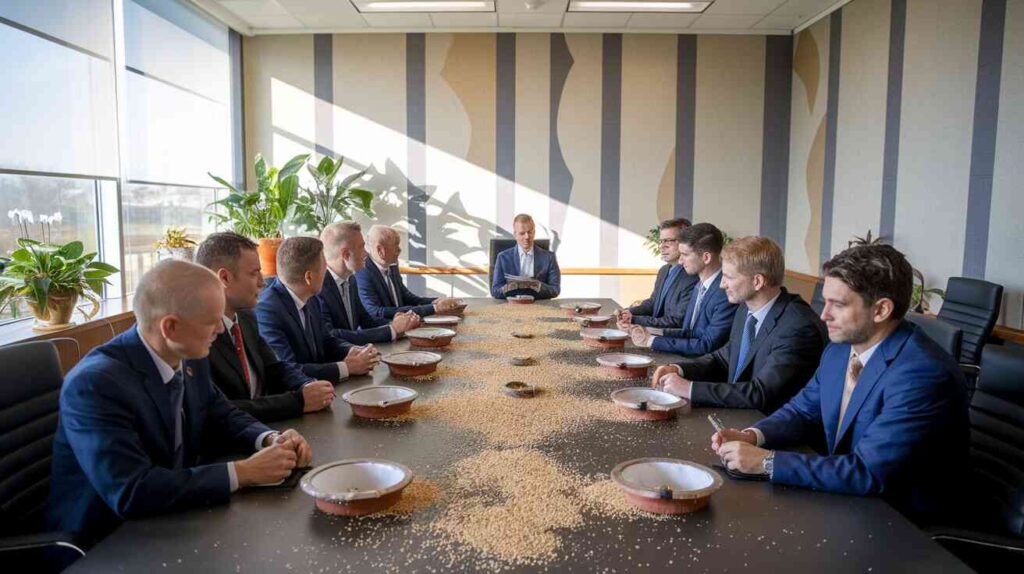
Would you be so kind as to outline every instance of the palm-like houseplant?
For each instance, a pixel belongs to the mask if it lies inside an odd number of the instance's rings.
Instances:
[[[945,298],[945,293],[944,289],[938,288],[925,288],[925,279],[922,272],[918,269],[912,266],[913,280],[911,303],[911,310],[917,312],[925,312],[930,309],[930,297],[938,297],[940,300]],[[872,232],[870,228],[864,237],[854,236],[848,243],[848,248],[856,246],[864,246],[884,244],[889,240],[882,236],[872,236]]]
[[[222,208],[224,213],[214,211],[208,212],[211,219],[219,224],[229,224],[233,231],[257,241],[263,274],[276,275],[276,252],[282,240],[282,227],[294,209],[299,185],[298,172],[308,159],[309,154],[301,154],[291,158],[282,168],[270,167],[259,153],[253,162],[256,179],[256,189],[252,191],[240,191],[220,177],[209,173],[210,177],[229,190],[228,196],[209,205]]]
[[[367,169],[357,172],[337,182],[337,177],[344,162],[344,157],[335,160],[325,155],[317,165],[307,164],[307,168],[314,181],[314,188],[300,187],[302,193],[297,200],[295,208],[295,221],[309,231],[319,234],[329,224],[339,219],[350,220],[353,211],[357,211],[369,217],[374,217],[372,206],[373,192],[356,186],[366,173]]]

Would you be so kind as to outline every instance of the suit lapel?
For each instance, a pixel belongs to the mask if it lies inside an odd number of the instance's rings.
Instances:
[[[214,351],[237,373],[238,379],[232,379],[232,381],[239,381],[244,380],[244,374],[240,362],[234,349],[234,346],[228,331],[225,331],[217,336],[212,346]],[[247,348],[246,352],[249,352]]]
[[[348,324],[347,315],[345,311],[343,300],[338,286],[330,273],[326,273],[323,288],[323,292],[325,295],[324,300],[332,317],[338,317],[341,328],[349,330],[354,328]]]
[[[239,314],[238,319],[243,336],[244,349],[250,365],[257,371],[256,375],[261,381],[265,380],[264,373],[264,365],[259,351],[258,328],[250,323]]]
[[[147,393],[150,397],[159,413],[165,432],[166,445],[169,453],[173,456],[174,434],[174,425],[173,412],[165,385],[153,360],[143,343],[137,329],[133,329],[128,335],[125,348],[132,366],[143,378],[143,383]]]
[[[729,366],[728,381],[735,381],[735,373],[742,372],[738,364],[741,341],[745,318],[745,313],[737,312],[734,316],[734,321],[730,335],[729,350]],[[748,357],[752,354],[748,351]]]
[[[769,336],[775,327],[779,318],[783,313],[789,302],[788,298],[784,299],[786,293],[783,292],[769,311],[763,323],[757,331],[757,334],[752,342],[743,364],[739,366],[738,372],[742,373],[753,360],[760,347]],[[746,312],[741,304],[741,308],[737,311],[736,317],[746,321]]]
[[[852,394],[834,444],[840,443],[867,397],[888,368],[890,363],[895,359],[911,331],[901,326],[887,337],[881,344],[862,371]],[[845,368],[844,370],[844,385],[845,383]]]
[[[396,299],[395,303],[396,307],[402,307],[404,304],[401,287],[401,278],[397,266],[388,266],[388,272],[393,286]]]

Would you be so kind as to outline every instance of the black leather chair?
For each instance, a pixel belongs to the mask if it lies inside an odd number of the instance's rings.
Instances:
[[[912,312],[906,315],[906,319],[919,327],[934,341],[955,359],[959,357],[961,350],[962,340],[963,334],[962,330],[938,318]]]
[[[487,285],[488,291],[493,283],[493,272],[497,256],[499,253],[516,245],[515,239],[490,239],[489,265],[488,270],[488,283]],[[534,244],[546,250],[550,250],[550,239],[536,239]]]
[[[1003,286],[986,281],[960,277],[952,277],[948,279],[944,301],[937,315],[939,319],[949,322],[963,331],[963,341],[959,361],[971,365],[978,365],[982,348],[990,337],[999,313],[1003,291]]]
[[[56,347],[50,342],[41,341],[0,347],[0,432],[0,565],[30,565],[32,571],[59,571],[85,553],[70,536],[63,533],[42,531],[42,519],[50,488],[52,444],[58,421],[59,394],[63,380],[62,371]],[[12,571],[27,571],[14,567]]]
[[[810,305],[813,310],[820,316],[825,306],[825,301],[823,295],[823,282],[819,280],[815,285],[814,291]]]
[[[971,477],[964,494],[969,496],[969,514],[952,528],[931,528],[932,537],[979,572],[1024,572],[1024,349],[1006,346],[986,345],[982,356],[981,375],[970,405],[971,439],[970,467]]]

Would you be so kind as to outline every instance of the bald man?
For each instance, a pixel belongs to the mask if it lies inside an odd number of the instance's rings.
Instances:
[[[218,277],[202,266],[169,259],[146,273],[138,284],[133,303],[137,326],[90,352],[66,377],[60,396],[60,417],[53,444],[52,483],[47,516],[50,528],[75,534],[86,545],[92,544],[124,520],[170,512],[189,507],[228,502],[230,494],[241,487],[283,481],[296,466],[308,466],[312,453],[304,438],[292,429],[279,434],[231,404],[211,382],[207,357],[211,343],[223,329],[224,289]],[[223,454],[209,452],[213,445],[252,455],[235,462],[200,464],[200,455]]]

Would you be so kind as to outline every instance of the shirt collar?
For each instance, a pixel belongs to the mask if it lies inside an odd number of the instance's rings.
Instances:
[[[329,266],[327,269],[334,281],[340,285],[343,282],[347,281],[351,278],[352,274],[351,272],[347,272],[344,276],[338,274],[332,269]]]
[[[389,274],[390,265],[386,264],[381,264],[371,258],[371,260],[377,267],[381,272],[382,274],[387,275]]]
[[[755,312],[751,313],[747,313],[754,316],[758,326],[762,325],[768,313],[771,309],[781,294],[781,290],[780,293],[774,297]]]
[[[858,355],[860,362],[862,366],[866,366],[868,362],[871,358],[880,345],[886,340],[884,339],[878,343],[867,349],[863,352]],[[855,352],[851,345],[851,357]]]
[[[524,251],[522,247],[517,242],[517,249],[519,257],[521,258],[528,255],[532,255],[534,253],[534,249],[532,246],[530,251],[528,252]]]
[[[304,307],[306,303],[301,300],[288,286],[282,283],[282,284],[288,293],[291,297],[297,309],[301,312]]]
[[[169,383],[175,376],[176,370],[165,362],[152,348],[139,331],[138,335],[148,353],[156,366],[162,381],[165,384]]]
[[[719,270],[705,281],[703,282],[703,286],[706,290],[710,288],[710,286],[714,281],[721,273],[721,267]]]

